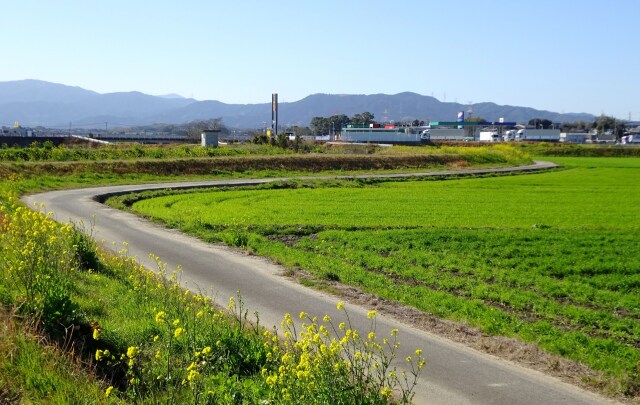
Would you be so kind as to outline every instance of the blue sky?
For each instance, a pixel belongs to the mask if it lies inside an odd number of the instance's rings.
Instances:
[[[405,90],[461,103],[491,102],[564,112],[603,113],[625,119],[640,120],[640,0],[568,0],[384,1],[380,0],[268,1],[125,0],[95,1],[0,0],[0,53],[0,81],[38,79],[86,88],[102,93],[134,90],[156,95],[175,93],[200,100],[217,100],[228,103],[249,103],[270,102],[271,93],[278,92],[280,101],[296,101],[312,93],[351,94],[399,93]]]

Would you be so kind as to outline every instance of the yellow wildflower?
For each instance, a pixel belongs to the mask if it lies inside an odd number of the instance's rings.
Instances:
[[[189,381],[193,381],[199,374],[199,373],[197,370],[193,369],[191,369],[187,377],[188,382]]]
[[[132,346],[127,349],[127,357],[132,358],[136,357],[139,353],[139,348],[135,346]]]
[[[165,321],[166,315],[167,314],[163,311],[161,311],[156,314],[155,320],[157,323],[161,323]]]

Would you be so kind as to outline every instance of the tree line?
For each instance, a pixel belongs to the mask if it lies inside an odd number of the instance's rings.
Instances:
[[[625,125],[625,121],[620,120],[610,116],[602,115],[593,121],[580,120],[580,121],[562,123],[558,125],[547,119],[536,118],[529,120],[528,125],[543,129],[556,128],[560,128],[565,132],[588,132],[592,130],[597,130],[598,133],[610,133],[614,135],[619,139],[624,135],[626,129]]]

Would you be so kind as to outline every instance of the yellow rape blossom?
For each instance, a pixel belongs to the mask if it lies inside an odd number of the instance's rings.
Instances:
[[[134,346],[130,346],[127,350],[127,357],[131,359],[135,358],[139,353],[139,347]]]
[[[166,313],[163,311],[161,311],[156,314],[155,319],[156,323],[160,323],[164,322],[166,318]]]

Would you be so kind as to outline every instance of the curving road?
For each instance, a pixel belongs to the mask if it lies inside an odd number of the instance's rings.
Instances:
[[[239,289],[250,313],[258,310],[262,326],[279,325],[284,313],[297,314],[302,311],[321,317],[326,314],[339,321],[341,315],[336,310],[336,298],[302,286],[282,276],[283,269],[262,258],[244,255],[223,246],[207,244],[173,230],[169,230],[131,214],[110,208],[98,202],[96,196],[152,189],[183,188],[257,184],[284,179],[274,179],[215,181],[126,186],[118,186],[56,191],[23,197],[23,201],[29,205],[44,203],[47,211],[52,211],[58,221],[80,223],[91,229],[96,240],[104,240],[107,247],[117,250],[127,241],[130,255],[136,256],[140,263],[152,269],[157,265],[148,257],[149,253],[157,254],[172,270],[182,265],[183,271],[181,281],[186,288],[197,289],[207,292],[223,304]],[[416,391],[415,404],[590,404],[611,403],[611,401],[562,382],[556,379],[474,350],[423,331],[418,330],[380,315],[377,321],[377,336],[389,334],[392,329],[398,328],[401,344],[399,358],[403,359],[417,348],[423,348],[428,363]],[[493,172],[540,170],[556,166],[545,161],[513,169],[490,169],[385,175],[381,177],[417,176],[452,174],[483,174]],[[368,331],[367,308],[346,304],[353,326],[360,331]]]

